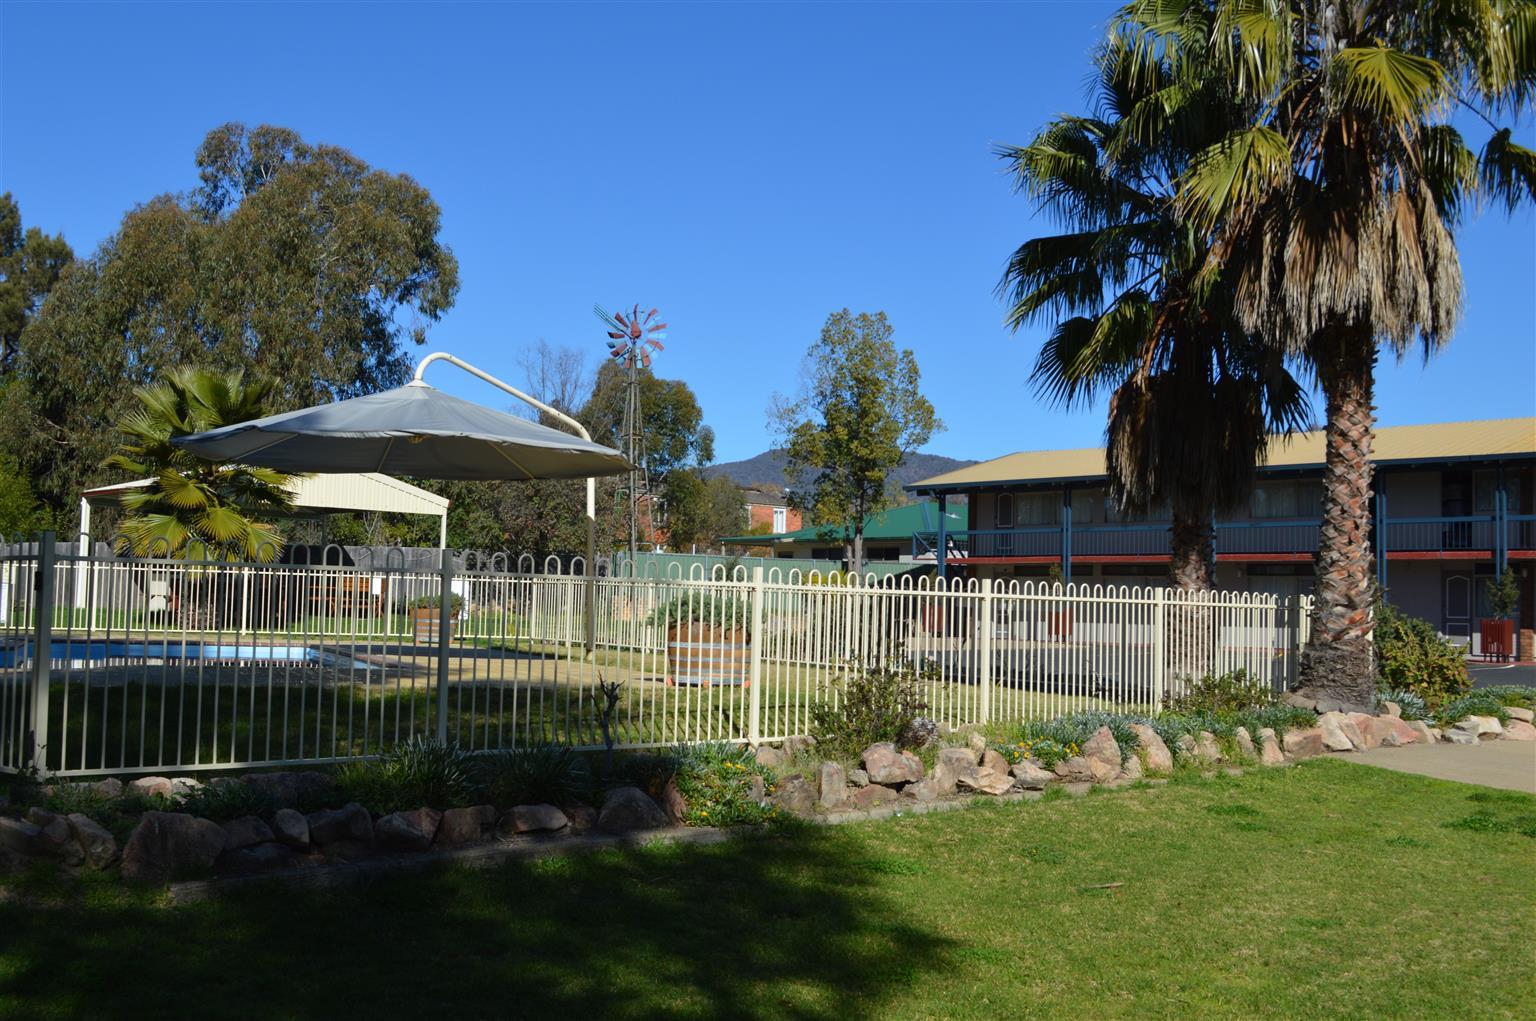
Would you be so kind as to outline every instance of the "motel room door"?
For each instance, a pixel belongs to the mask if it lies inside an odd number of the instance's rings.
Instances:
[[[1458,571],[1443,575],[1443,599],[1442,632],[1448,636],[1471,640],[1472,632],[1473,597],[1473,577],[1470,571]]]

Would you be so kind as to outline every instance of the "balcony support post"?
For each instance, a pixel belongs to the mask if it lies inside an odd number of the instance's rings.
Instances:
[[[1498,465],[1494,507],[1494,536],[1493,549],[1495,560],[1495,577],[1500,576],[1506,570],[1508,562],[1508,536],[1506,523],[1508,515],[1505,468],[1502,463]]]
[[[1375,505],[1372,525],[1375,546],[1378,589],[1384,599],[1388,583],[1387,532],[1387,498],[1386,473],[1378,473],[1375,480]]]
[[[1061,566],[1064,583],[1070,583],[1072,579],[1072,486],[1063,487],[1061,518]]]
[[[942,579],[947,576],[947,493],[938,493],[938,516],[936,561],[938,577]]]

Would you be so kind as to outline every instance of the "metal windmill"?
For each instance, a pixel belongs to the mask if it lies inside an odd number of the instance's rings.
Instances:
[[[632,465],[629,483],[630,552],[632,565],[636,563],[639,541],[639,518],[642,499],[649,489],[649,481],[646,473],[642,411],[640,396],[640,370],[651,368],[653,350],[658,353],[664,350],[667,324],[659,320],[656,307],[643,312],[641,305],[634,305],[631,310],[610,314],[599,305],[594,305],[594,312],[607,328],[609,356],[624,367],[627,376],[625,410],[622,430],[625,453]]]

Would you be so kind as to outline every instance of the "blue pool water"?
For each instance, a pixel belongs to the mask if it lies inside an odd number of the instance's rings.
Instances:
[[[88,640],[60,639],[51,643],[50,659],[55,662],[85,663],[128,660],[241,662],[248,663],[309,663],[340,668],[368,669],[369,665],[346,656],[307,646],[281,645],[222,644],[173,640]],[[0,648],[0,667],[12,667],[32,659],[33,643],[29,641]]]

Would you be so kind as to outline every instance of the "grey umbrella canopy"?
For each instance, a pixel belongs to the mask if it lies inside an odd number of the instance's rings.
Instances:
[[[546,426],[455,397],[417,380],[398,389],[247,421],[172,441],[208,460],[264,466],[299,473],[381,472],[437,479],[476,480],[519,480],[581,478],[622,474],[631,466],[618,451]]]

